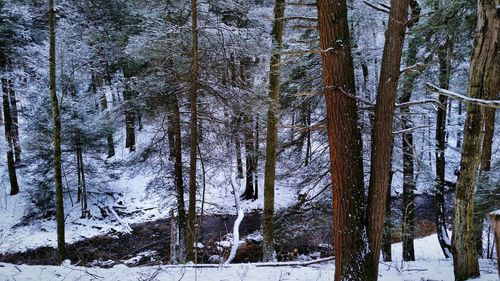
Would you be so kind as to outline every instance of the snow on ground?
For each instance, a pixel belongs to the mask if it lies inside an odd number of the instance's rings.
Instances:
[[[108,184],[107,189],[121,195],[113,200],[110,196],[104,207],[109,205],[119,207],[122,212],[134,214],[116,219],[111,212],[108,218],[101,220],[80,218],[81,212],[79,204],[71,205],[69,198],[65,196],[66,232],[66,243],[72,243],[87,238],[108,233],[114,231],[125,232],[130,231],[129,224],[138,223],[169,217],[169,212],[174,203],[169,201],[175,198],[163,198],[158,194],[152,194],[146,190],[147,184],[155,176],[143,170],[143,173],[125,173],[118,179]],[[43,246],[56,247],[56,220],[36,219],[26,225],[16,226],[35,207],[29,199],[30,189],[27,178],[20,169],[20,180],[21,192],[14,196],[8,196],[6,187],[0,186],[0,254],[11,252],[17,252]],[[221,214],[236,214],[234,197],[230,183],[230,167],[222,166],[207,173],[206,201],[204,213]],[[296,193],[291,185],[276,182],[276,208],[280,209],[291,205],[296,199]],[[244,213],[263,208],[262,192],[256,201],[248,200],[241,203]],[[122,149],[117,151],[115,162],[127,161],[130,156],[126,150]],[[151,133],[143,132],[142,137],[138,139],[138,149],[144,146],[151,137]],[[93,214],[100,213],[99,209],[94,204],[95,200],[90,198],[89,205]],[[202,205],[198,201],[198,208]],[[263,186],[262,180],[259,186]],[[197,197],[201,199],[201,193]]]
[[[307,266],[302,266],[298,263],[267,264],[263,263],[247,264],[237,264],[226,267],[219,267],[212,265],[199,265],[201,268],[193,268],[192,264],[185,266],[174,266],[170,265],[146,267],[131,267],[121,264],[108,269],[100,268],[84,268],[64,263],[60,266],[38,266],[16,265],[0,263],[0,281],[39,280],[64,281],[89,280],[115,281],[160,280],[164,281],[175,280],[231,281],[235,280],[254,281],[273,281],[277,280],[300,281],[329,281],[333,280],[334,265],[332,260],[321,264],[314,264]],[[393,262],[381,262],[379,269],[379,281],[398,281],[406,280],[410,281],[435,280],[450,281],[454,280],[452,259],[444,259],[438,244],[436,234],[415,240],[415,246],[417,261],[413,262],[402,262],[397,257],[401,257],[401,243],[393,244]],[[477,281],[499,281],[496,262],[491,260],[480,260],[481,276]]]
[[[254,281],[276,281],[280,280],[297,281],[333,281],[334,266],[332,261],[324,264],[317,264],[306,266],[268,266],[262,267],[262,264],[238,264],[227,267],[217,267],[198,268],[174,266],[137,267],[130,268],[124,265],[117,265],[110,269],[94,268],[85,268],[64,264],[60,266],[36,266],[16,265],[0,263],[0,281],[16,281],[42,280],[61,281],[92,280],[113,281],[158,280],[166,281],[171,280],[231,281],[235,280]],[[427,260],[405,263],[403,267],[393,264],[381,264],[379,270],[379,280],[385,281],[416,280],[438,280],[449,281],[454,280],[452,260]],[[481,260],[481,277],[473,280],[482,281],[499,281],[496,269],[496,264],[488,260]]]

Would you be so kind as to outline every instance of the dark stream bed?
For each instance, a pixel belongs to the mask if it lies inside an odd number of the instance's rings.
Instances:
[[[133,231],[129,233],[111,233],[86,239],[67,245],[67,258],[74,264],[85,266],[93,266],[110,267],[116,264],[123,263],[129,266],[166,264],[170,263],[170,218],[130,225]],[[236,219],[236,215],[224,215],[213,214],[202,217],[198,240],[203,245],[197,249],[197,263],[217,263],[226,258],[230,250],[227,243],[219,243],[225,240],[228,233],[232,233],[233,224]],[[277,238],[276,249],[279,261],[298,259],[300,255],[309,255],[313,254],[317,257],[332,256],[330,223],[313,227],[315,232],[292,239],[286,238]],[[261,241],[258,237],[262,222],[262,214],[259,209],[246,214],[240,226],[240,238],[243,239],[250,235],[244,244],[240,244],[235,263],[256,262],[260,260],[262,253]],[[0,262],[35,265],[58,265],[57,250],[50,247],[41,247],[23,252],[0,255]],[[416,196],[416,238],[435,233],[434,219],[435,213],[433,196],[423,194]],[[393,197],[393,212],[392,216],[395,222],[393,241],[396,242],[400,240],[397,229],[400,216],[401,197]],[[285,233],[296,230],[297,222],[289,222],[276,225]],[[447,217],[451,217],[452,212],[451,197],[447,197]],[[324,214],[326,221],[331,221],[331,215]],[[310,229],[306,224],[300,229]]]

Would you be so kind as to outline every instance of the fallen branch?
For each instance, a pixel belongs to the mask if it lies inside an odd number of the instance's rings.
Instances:
[[[488,100],[472,98],[463,95],[447,90],[440,88],[429,83],[426,83],[427,88],[432,92],[437,93],[437,94],[447,96],[447,97],[459,100],[465,103],[488,107],[496,108],[500,108],[500,100]]]
[[[116,212],[111,204],[107,206],[109,210],[117,220],[120,224],[124,226],[126,231],[132,234],[133,230],[128,224],[124,222],[121,218]]]

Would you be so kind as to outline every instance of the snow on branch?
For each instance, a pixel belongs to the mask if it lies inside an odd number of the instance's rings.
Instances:
[[[429,64],[425,64],[425,63],[420,62],[413,65],[403,68],[400,70],[400,74],[407,74],[418,73],[422,73],[422,72],[425,68],[429,66]]]
[[[427,88],[432,92],[449,97],[450,98],[456,99],[466,103],[473,104],[481,106],[496,108],[500,108],[500,100],[488,100],[472,98],[463,95],[447,90],[443,89],[429,83],[426,83]]]
[[[444,108],[444,106],[438,101],[440,100],[432,99],[424,99],[426,100],[421,100],[408,102],[400,103],[396,103],[396,107],[401,108],[403,108],[417,105],[426,104],[428,103],[437,105],[439,107]]]
[[[312,22],[317,22],[318,20],[318,19],[313,17],[295,16],[292,16],[288,17],[276,18],[275,21],[283,21],[298,20]]]
[[[378,11],[385,13],[389,13],[390,11],[390,7],[384,4],[380,3],[376,3],[374,4],[367,1],[363,1],[363,3],[372,8]]]
[[[393,134],[399,134],[406,133],[416,130],[425,128],[429,128],[431,126],[425,125],[421,126],[419,126],[406,129],[398,131],[393,132]]]

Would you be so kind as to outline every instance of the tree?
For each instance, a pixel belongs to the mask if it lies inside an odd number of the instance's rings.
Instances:
[[[19,187],[17,179],[15,163],[15,131],[14,124],[11,111],[11,100],[10,91],[9,87],[11,82],[8,79],[4,78],[0,81],[2,82],[3,111],[4,117],[5,133],[5,137],[7,141],[7,162],[10,184],[11,188],[10,195],[16,195],[19,191]]]
[[[395,101],[400,72],[400,66],[403,47],[407,24],[407,13],[409,5],[409,0],[391,0],[391,5],[382,60],[381,70],[376,100],[374,125],[372,133],[371,158],[370,183],[369,186],[367,214],[367,225],[368,239],[371,255],[369,279],[373,280],[377,280],[380,253],[383,231],[385,212],[386,197],[391,166],[393,138],[393,120],[395,105]]]
[[[65,250],[64,207],[62,187],[61,152],[61,120],[60,107],[56,90],[56,48],[55,11],[54,0],[49,0],[48,4],[49,24],[49,65],[50,63],[49,70],[50,80],[49,84],[51,104],[52,104],[53,126],[54,165],[54,178],[56,202],[57,230],[57,241],[59,257],[60,262],[65,258]]]
[[[403,128],[406,132],[402,133],[403,155],[403,183],[402,234],[403,256],[403,261],[414,261],[415,257],[413,240],[414,236],[415,200],[414,192],[416,187],[414,172],[414,163],[415,149],[413,141],[413,137],[411,116],[409,107],[403,107],[401,110],[403,122]],[[410,101],[416,78],[418,74],[413,72],[407,74],[403,79],[403,91],[398,103],[402,104]],[[417,55],[419,40],[414,33],[409,40],[406,56],[406,63],[407,67],[411,67],[417,63]],[[421,9],[417,0],[411,0],[410,5],[412,13],[411,19],[408,28],[410,32],[413,26],[418,23]]]
[[[266,152],[266,157],[264,179],[264,206],[263,239],[263,261],[275,261],[274,238],[274,201],[277,147],[277,132],[280,97],[280,76],[281,52],[283,44],[283,35],[284,23],[283,19],[285,14],[285,0],[275,0],[274,9],[274,17],[272,35],[272,54],[270,62],[269,85],[269,105],[267,117],[267,129]]]
[[[191,0],[191,14],[192,26],[191,30],[192,34],[192,41],[191,84],[189,99],[189,102],[191,110],[190,131],[190,155],[189,178],[189,197],[188,218],[188,222],[186,244],[186,248],[187,260],[194,261],[194,254],[193,249],[195,234],[196,208],[196,177],[197,155],[196,149],[198,145],[197,122],[197,100],[199,67],[198,62],[198,21],[197,0]]]
[[[474,236],[473,218],[474,212],[474,204],[473,199],[475,187],[477,183],[481,154],[481,140],[483,135],[484,117],[484,108],[477,104],[467,104],[467,115],[464,130],[464,139],[460,164],[460,172],[457,184],[455,198],[455,209],[452,239],[452,247],[455,277],[457,281],[466,280],[480,275]],[[493,75],[498,51],[500,19],[497,15],[494,0],[480,0],[478,4],[476,37],[470,67],[468,93],[469,98],[487,99],[489,94],[487,91],[489,83],[498,83],[499,75]]]
[[[495,122],[496,108],[484,108],[484,134],[481,153],[480,171],[476,193],[474,206],[475,210],[475,235],[477,252],[480,257],[483,257],[483,245],[482,241],[484,220],[486,219],[486,214],[494,211],[495,205],[495,196],[494,191],[495,187],[495,183],[490,181],[491,166],[493,141],[495,129]],[[500,88],[500,79],[490,79],[486,83],[486,92],[489,93],[489,99],[493,100],[499,98]],[[496,55],[496,62],[494,62],[490,77],[496,77],[500,76],[500,56]]]
[[[360,206],[364,206],[364,193],[363,170],[361,151],[362,146],[361,133],[358,124],[357,107],[355,97],[355,82],[347,15],[347,6],[346,1],[338,0],[319,0],[317,4],[318,12],[318,26],[320,37],[320,47],[322,51],[324,89],[327,109],[327,123],[328,140],[330,147],[330,158],[333,194],[333,212],[335,264],[335,280],[367,280],[368,276],[367,268],[368,256],[367,250],[364,211]]]
[[[174,183],[176,188],[177,206],[177,218],[179,246],[179,262],[184,262],[186,258],[185,254],[186,244],[186,215],[184,199],[183,169],[182,160],[182,141],[179,104],[177,97],[174,95],[171,102],[172,108],[172,113],[171,118],[172,122],[173,140],[174,145],[173,150],[174,158]]]

